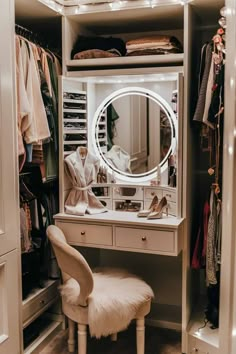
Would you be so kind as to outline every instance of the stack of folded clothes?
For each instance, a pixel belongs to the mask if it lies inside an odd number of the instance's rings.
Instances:
[[[154,55],[159,54],[182,53],[183,49],[181,44],[176,37],[172,36],[160,35],[156,35],[154,36],[149,36],[143,37],[126,42],[126,49],[127,51],[126,55],[129,56]]]
[[[78,36],[77,40],[71,53],[71,59],[82,59],[101,58],[114,57],[125,56],[126,52],[126,48],[125,44],[123,40],[119,38],[107,37],[109,38],[101,37],[90,37]]]

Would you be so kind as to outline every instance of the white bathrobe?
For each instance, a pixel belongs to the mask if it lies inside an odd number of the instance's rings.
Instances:
[[[82,215],[86,212],[90,214],[95,214],[108,211],[96,197],[92,191],[91,185],[96,179],[99,167],[99,159],[95,156],[88,152],[83,160],[80,154],[80,147],[76,151],[65,158],[65,169],[71,183],[73,187],[70,191],[65,203],[65,211],[67,214]]]

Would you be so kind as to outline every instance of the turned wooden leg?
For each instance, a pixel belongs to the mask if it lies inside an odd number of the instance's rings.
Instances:
[[[73,353],[75,349],[75,322],[68,318],[68,351],[71,353]]]
[[[113,333],[111,336],[111,341],[117,341],[117,333]]]
[[[137,354],[144,354],[145,348],[145,322],[144,318],[141,318],[136,320],[136,340]]]
[[[87,326],[83,324],[78,324],[78,354],[86,354],[87,348]]]

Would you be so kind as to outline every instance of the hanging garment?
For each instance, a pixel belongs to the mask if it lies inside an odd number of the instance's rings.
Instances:
[[[115,128],[115,124],[117,119],[119,119],[119,116],[117,112],[112,104],[109,104],[107,108],[107,135],[108,133],[107,141],[107,146],[109,151],[111,149],[113,145],[113,141]]]
[[[209,284],[213,285],[217,284],[217,279],[216,274],[217,270],[216,249],[216,241],[217,225],[218,221],[217,212],[217,201],[215,193],[215,188],[212,188],[210,198],[210,214],[208,224],[207,244],[206,261],[206,281],[208,286]]]
[[[18,154],[23,156],[25,152],[24,147],[22,133],[22,123],[24,120],[24,125],[29,125],[29,121],[30,107],[26,91],[26,87],[25,86],[23,73],[22,58],[20,54],[20,40],[18,36],[15,36],[16,58],[16,72],[17,94],[17,109],[18,137]]]
[[[203,120],[204,111],[205,107],[206,95],[208,81],[212,60],[212,43],[208,44],[206,49],[205,66],[201,84],[199,95],[195,112],[193,120],[202,122]]]
[[[211,103],[212,99],[214,82],[215,78],[214,71],[214,59],[212,55],[212,57],[211,64],[209,74],[206,92],[205,105],[203,117],[203,122],[211,128],[213,129],[216,127],[212,123],[208,121],[208,116],[209,110]]]
[[[194,246],[194,250],[192,259],[191,266],[194,269],[200,269],[205,267],[206,265],[206,253],[207,243],[208,223],[209,215],[210,211],[210,207],[208,201],[205,201],[203,209],[201,213],[201,215],[197,236],[196,241]]]
[[[76,151],[65,158],[65,169],[69,179],[72,184],[72,188],[70,191],[65,203],[65,212],[69,214],[78,215],[84,215],[86,212],[90,214],[95,214],[107,211],[107,210],[96,197],[92,191],[92,184],[96,179],[97,174],[99,169],[99,159],[95,156],[87,151],[86,156],[82,156],[81,152],[83,148],[79,147]]]
[[[23,66],[24,79],[27,95],[29,101],[30,107],[30,124],[22,124],[22,130],[24,139],[27,144],[32,143],[40,141],[50,137],[49,127],[48,126],[46,114],[40,89],[39,73],[32,48],[29,41],[21,40],[21,51]]]
[[[113,145],[111,149],[105,154],[105,156],[109,163],[120,171],[124,172],[131,173],[130,166],[130,155],[118,145]]]

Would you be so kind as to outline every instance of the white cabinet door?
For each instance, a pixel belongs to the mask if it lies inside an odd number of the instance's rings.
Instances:
[[[19,234],[18,219],[18,193],[17,189],[18,183],[17,169],[16,134],[15,92],[15,67],[14,62],[15,58],[14,43],[14,1],[10,0],[0,0],[0,27],[1,39],[0,62],[0,255],[4,254],[16,248],[18,244],[18,240],[17,235]]]
[[[19,279],[17,270],[19,265],[18,259],[17,250],[14,250],[0,257],[0,354],[17,354],[21,353],[20,347],[19,322],[19,296],[17,296],[17,290],[19,287]]]
[[[18,200],[18,188],[16,138],[15,87],[15,67],[14,62],[15,58],[14,43],[14,0],[0,0],[0,27],[1,39],[0,62],[0,354],[12,353],[16,354],[20,353],[20,338],[19,317],[20,309],[19,302],[21,298],[20,294],[19,275],[19,223]]]

